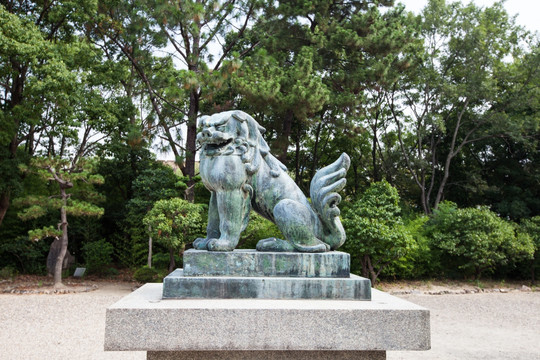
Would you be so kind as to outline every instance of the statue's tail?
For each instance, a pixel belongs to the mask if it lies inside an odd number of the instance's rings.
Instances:
[[[337,206],[341,200],[341,196],[337,193],[344,188],[346,183],[345,177],[350,164],[350,158],[345,152],[335,162],[317,171],[312,180],[310,186],[310,194],[313,207],[319,216],[322,226],[320,230],[321,240],[329,245],[333,251],[338,248],[345,242],[346,236],[343,227],[339,218],[340,211]]]

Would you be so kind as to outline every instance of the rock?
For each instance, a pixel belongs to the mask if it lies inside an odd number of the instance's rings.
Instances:
[[[49,275],[54,275],[55,264],[61,249],[61,240],[57,237],[51,244],[49,252],[47,259],[47,268]],[[75,258],[67,250],[64,259],[62,269],[64,270],[68,269],[75,261]]]
[[[521,290],[522,291],[529,292],[533,290],[529,287],[525,285],[522,285]]]

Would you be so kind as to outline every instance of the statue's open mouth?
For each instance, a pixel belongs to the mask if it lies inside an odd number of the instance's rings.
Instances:
[[[224,139],[223,141],[214,143],[206,143],[205,148],[206,153],[209,154],[214,154],[224,149],[230,144],[234,141],[233,140],[232,137],[228,139]]]

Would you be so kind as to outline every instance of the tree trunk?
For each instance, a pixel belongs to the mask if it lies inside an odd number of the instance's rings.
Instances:
[[[170,273],[175,270],[176,265],[174,255],[174,250],[173,248],[169,248],[169,258],[170,256],[169,270],[168,268],[169,273]]]
[[[531,285],[536,285],[535,278],[535,269],[536,257],[534,257],[531,261]]]
[[[147,265],[150,269],[152,266],[152,248],[153,244],[152,243],[153,241],[151,236],[149,236],[148,243],[148,247],[149,249],[148,254]],[[149,234],[151,231],[151,227],[149,224],[148,228]]]
[[[10,190],[8,189],[1,193],[0,198],[0,227],[6,214],[9,207],[10,201]]]
[[[478,281],[479,281],[481,276],[481,272],[484,270],[479,267],[475,267],[475,280]]]
[[[295,159],[295,183],[300,186],[300,158],[299,160],[300,154],[300,128],[299,126],[297,132],[296,136],[296,140]]]
[[[317,128],[315,138],[315,143],[313,149],[313,158],[311,170],[311,178],[313,178],[317,169],[318,157],[318,147],[320,138],[320,134],[322,125],[322,121],[320,121],[317,126]]]
[[[61,221],[59,225],[62,231],[61,242],[61,249],[56,260],[55,268],[54,273],[54,288],[61,288],[65,287],[62,283],[62,270],[65,254],[66,256],[68,241],[68,237],[67,228],[68,226],[66,209],[68,196],[67,195],[64,188],[61,188],[62,200],[63,204],[60,210],[61,212]]]
[[[364,255],[361,259],[362,271],[362,276],[367,278],[369,275],[367,263],[369,257],[368,255]]]
[[[375,271],[372,264],[371,259],[367,254],[366,256],[367,260],[367,264],[369,273],[369,277],[371,281],[371,285],[373,286],[376,284],[378,277],[378,273],[376,272]]]
[[[195,175],[195,163],[196,145],[197,123],[197,117],[199,110],[199,99],[198,90],[195,89],[190,92],[190,102],[189,107],[186,140],[185,167],[183,173],[184,176],[188,176],[189,178],[186,191],[186,200],[193,202],[194,200],[194,193],[193,188],[194,182],[192,179]],[[179,166],[183,166],[183,164],[178,164]]]
[[[377,162],[377,148],[378,140],[377,135],[378,115],[378,111],[375,116],[375,121],[371,128],[372,128],[373,135],[372,140],[372,149],[371,153],[372,159],[373,174],[372,175],[375,182],[381,181],[379,170]]]
[[[285,115],[283,119],[281,133],[278,128],[278,132],[277,137],[274,143],[275,154],[278,160],[287,166],[287,153],[288,151],[293,119],[294,115],[292,111],[288,111]]]

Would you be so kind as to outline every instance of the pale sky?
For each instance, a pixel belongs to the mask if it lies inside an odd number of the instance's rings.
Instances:
[[[533,32],[536,31],[540,32],[540,0],[507,0],[505,3],[505,8],[510,15],[517,15],[516,23],[524,27],[528,30]],[[406,9],[414,12],[418,14],[427,3],[427,0],[397,0],[405,5]],[[484,7],[493,5],[496,1],[492,0],[472,0],[476,5]],[[467,4],[469,0],[462,0],[462,3]],[[449,3],[451,0],[447,0]]]

